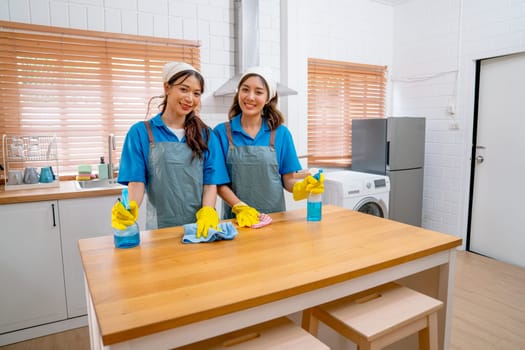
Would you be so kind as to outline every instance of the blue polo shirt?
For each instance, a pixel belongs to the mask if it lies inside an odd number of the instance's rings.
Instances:
[[[281,124],[276,130],[275,139],[275,149],[278,163],[279,171],[281,175],[298,171],[302,169],[301,165],[298,159],[292,136],[289,130],[286,126]],[[255,138],[253,138],[242,129],[241,122],[241,115],[239,114],[230,121],[232,136],[234,145],[239,146],[269,146],[271,130],[263,118],[262,126]],[[226,122],[218,125],[214,128],[215,133],[217,134],[224,157],[226,159],[229,147],[229,143],[226,131]]]
[[[150,147],[148,133],[145,125],[143,121],[133,124],[127,134],[124,143],[121,155],[118,178],[119,183],[126,185],[130,182],[142,182],[148,185],[148,174],[149,152]],[[217,137],[210,127],[210,136],[208,142],[208,151],[204,152],[203,157],[203,183],[206,185],[221,184],[230,182],[222,152]],[[155,142],[177,142],[186,143],[186,136],[179,140],[175,134],[165,126],[160,113],[151,119],[151,128]]]

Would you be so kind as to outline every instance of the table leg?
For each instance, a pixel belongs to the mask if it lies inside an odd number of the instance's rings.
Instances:
[[[84,276],[85,288],[86,300],[87,304],[88,322],[89,331],[90,339],[90,348],[93,350],[100,350],[104,349],[104,345],[103,345],[99,331],[99,325],[98,325],[93,304],[87,283],[87,282]]]
[[[439,281],[438,298],[444,302],[444,307],[439,314],[439,324],[442,325],[439,329],[440,334],[439,338],[440,342],[439,347],[441,349],[448,350],[450,346],[451,320],[452,320],[452,308],[454,288],[455,272],[456,249],[451,249],[449,252],[449,263],[440,266]]]

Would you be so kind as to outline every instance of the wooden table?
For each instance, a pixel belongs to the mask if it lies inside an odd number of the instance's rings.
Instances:
[[[242,228],[234,240],[203,244],[182,244],[183,227],[177,227],[141,232],[141,245],[131,249],[115,249],[110,236],[79,240],[79,246],[86,279],[89,327],[93,349],[150,349],[173,348],[292,313],[382,284],[437,267],[439,271],[439,298],[445,302],[445,313],[441,320],[441,342],[446,350],[449,344],[450,306],[454,276],[455,249],[462,243],[460,238],[368,215],[338,207],[325,205],[322,222],[307,222],[305,209],[272,214],[273,224],[257,230]]]

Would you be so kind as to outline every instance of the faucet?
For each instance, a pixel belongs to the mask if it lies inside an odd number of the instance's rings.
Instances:
[[[109,134],[108,139],[108,172],[109,172],[108,176],[109,180],[114,178],[114,169],[113,164],[112,151],[116,150],[116,147],[115,138],[114,134]]]

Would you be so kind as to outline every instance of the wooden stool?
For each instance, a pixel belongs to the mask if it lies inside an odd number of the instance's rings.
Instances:
[[[327,350],[330,348],[324,344],[300,327],[296,326],[292,321],[285,317],[280,318],[208,339],[178,348],[175,350],[262,350]]]
[[[437,311],[443,306],[442,302],[413,290],[394,283],[390,283],[354,295],[306,310],[303,314],[302,326],[312,334],[317,336],[318,324],[318,319],[357,345],[359,350],[380,349],[386,346],[417,332],[419,336],[419,349],[438,350],[437,321]]]

